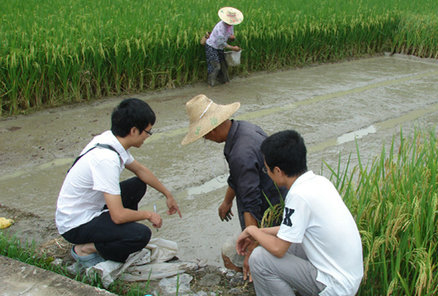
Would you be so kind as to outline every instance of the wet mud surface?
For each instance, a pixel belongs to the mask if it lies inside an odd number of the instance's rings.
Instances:
[[[249,121],[259,125],[269,134],[286,129],[295,129],[303,135],[308,149],[308,165],[311,170],[328,176],[329,170],[323,166],[323,162],[336,167],[340,158],[342,168],[351,154],[351,167],[357,163],[356,148],[360,150],[361,160],[364,164],[379,155],[383,147],[390,145],[392,140],[397,141],[401,128],[406,136],[418,128],[436,128],[438,121],[438,63],[434,60],[425,60],[402,56],[383,56],[335,64],[330,64],[274,73],[259,73],[243,78],[235,78],[227,85],[210,88],[202,83],[187,87],[106,99],[102,101],[47,110],[24,116],[17,116],[0,120],[0,217],[13,218],[16,223],[2,232],[11,233],[24,240],[32,240],[41,245],[58,237],[54,221],[57,196],[67,170],[76,156],[93,136],[110,128],[110,112],[124,97],[138,97],[149,103],[157,115],[157,124],[153,127],[154,133],[140,149],[130,149],[135,158],[149,167],[160,180],[171,190],[181,209],[183,217],[167,216],[164,197],[150,188],[141,203],[141,208],[152,210],[155,203],[164,221],[161,231],[153,231],[153,236],[177,241],[180,252],[179,257],[184,260],[207,259],[210,265],[221,266],[220,248],[226,237],[240,230],[236,214],[230,222],[220,222],[217,210],[224,196],[228,169],[223,156],[223,145],[201,140],[186,146],[179,145],[189,126],[184,103],[194,96],[203,93],[218,103],[225,104],[240,101],[241,107],[233,118]],[[122,178],[130,177],[129,173],[123,173]]]

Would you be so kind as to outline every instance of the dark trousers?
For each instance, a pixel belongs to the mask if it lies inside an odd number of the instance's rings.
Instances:
[[[121,224],[115,224],[111,219],[109,212],[105,212],[86,223],[68,231],[62,235],[69,243],[77,244],[94,243],[100,255],[105,259],[120,262],[124,262],[130,254],[140,250],[146,246],[151,237],[151,230],[145,225],[138,223],[132,222]],[[136,177],[120,182],[122,202],[125,208],[129,208],[134,210],[138,210],[138,204],[146,192],[146,184]]]
[[[206,44],[205,47],[208,75],[208,84],[213,87],[219,83],[224,83],[229,82],[228,67],[227,63],[226,63],[224,51],[216,49]]]

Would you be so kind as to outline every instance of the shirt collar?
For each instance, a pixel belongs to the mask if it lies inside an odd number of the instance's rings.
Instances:
[[[239,126],[239,122],[232,119],[231,120],[232,124],[228,133],[224,148],[224,154],[228,154],[231,150],[233,145],[233,140],[237,132],[238,126]]]
[[[108,130],[103,133],[97,137],[96,138],[97,143],[106,144],[111,145],[119,154],[124,164],[125,163],[126,163],[130,157],[130,154],[123,146],[110,130]]]
[[[293,186],[300,186],[298,185],[312,178],[314,175],[313,171],[310,170],[306,172],[298,177],[293,184],[292,183],[291,189],[295,187]]]

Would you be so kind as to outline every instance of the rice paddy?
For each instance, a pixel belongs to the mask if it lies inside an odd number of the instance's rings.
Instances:
[[[336,171],[332,169],[333,179],[356,220],[362,238],[365,274],[358,295],[438,295],[438,289],[438,189],[438,144],[435,131],[427,133],[418,131],[406,139],[401,132],[399,148],[393,144],[388,152],[383,149],[381,155],[370,164],[365,166],[361,163],[350,173]]]
[[[386,51],[434,58],[438,57],[438,2],[430,0],[409,1],[405,0],[390,0],[386,1],[368,0],[356,1],[344,0],[308,1],[298,0],[294,1],[280,0],[274,3],[257,0],[242,0],[237,3],[228,1],[196,0],[180,1],[172,0],[152,1],[126,0],[67,1],[53,0],[0,1],[0,41],[0,109],[1,115],[9,115],[47,106],[53,106],[96,99],[104,96],[140,92],[166,87],[174,87],[192,83],[206,79],[206,66],[203,49],[199,44],[200,37],[218,21],[217,11],[219,7],[231,5],[241,9],[245,16],[244,22],[235,28],[237,39],[235,43],[244,49],[241,66],[232,70],[234,74],[245,74],[249,72],[303,66],[309,64],[337,61],[349,58],[378,54]]]

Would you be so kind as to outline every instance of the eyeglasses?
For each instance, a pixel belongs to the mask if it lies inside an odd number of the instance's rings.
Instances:
[[[149,131],[145,129],[144,131],[150,136],[154,133],[151,131]]]

